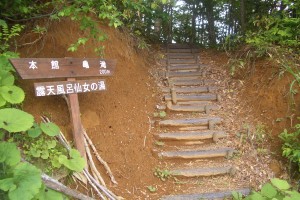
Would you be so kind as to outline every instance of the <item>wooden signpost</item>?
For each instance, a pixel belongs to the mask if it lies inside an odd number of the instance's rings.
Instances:
[[[67,78],[67,81],[47,82],[34,83],[35,95],[38,96],[63,95],[68,95],[69,107],[72,124],[72,128],[75,145],[83,157],[86,157],[86,153],[84,143],[84,138],[82,130],[78,97],[77,93],[95,92],[108,90],[107,89],[105,80],[101,79],[76,80],[75,78],[80,77],[112,76],[114,72],[116,61],[104,59],[88,58],[80,59],[82,58],[21,58],[17,59],[10,59],[10,61],[22,79]]]

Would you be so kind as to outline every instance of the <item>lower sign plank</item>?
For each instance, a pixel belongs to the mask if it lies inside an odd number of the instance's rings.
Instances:
[[[95,92],[104,91],[107,89],[105,80],[101,79],[96,79],[98,80],[84,80],[68,81],[48,82],[34,83],[35,93],[36,96],[47,96],[56,95],[69,94],[80,93]]]

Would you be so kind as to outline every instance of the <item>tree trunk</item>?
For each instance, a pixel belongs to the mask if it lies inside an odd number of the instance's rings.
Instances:
[[[245,35],[246,30],[245,15],[246,17],[245,12],[245,0],[240,0],[240,16],[241,30],[241,34],[244,35]]]
[[[204,2],[204,6],[206,9],[206,13],[208,24],[208,30],[209,46],[213,47],[216,46],[216,38],[214,22],[214,1],[212,0],[205,0]]]

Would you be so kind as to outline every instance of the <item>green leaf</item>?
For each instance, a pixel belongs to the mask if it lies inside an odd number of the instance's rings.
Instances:
[[[21,159],[20,151],[17,148],[16,144],[14,143],[4,142],[0,142],[0,163],[5,163],[6,165],[13,166],[19,163]]]
[[[71,149],[69,154],[71,158],[69,159],[64,155],[60,155],[59,158],[59,162],[65,166],[69,169],[77,172],[81,172],[84,168],[86,164],[85,161],[85,159],[81,157],[80,153],[75,149]]]
[[[165,115],[167,115],[165,111],[160,111],[159,114],[160,118],[163,118],[167,116]]]
[[[49,136],[55,136],[59,134],[60,132],[60,131],[59,127],[55,124],[51,122],[47,122],[49,123],[41,123],[40,126],[42,131]]]
[[[261,192],[262,195],[271,199],[275,197],[277,194],[277,190],[269,183],[266,184],[262,187]]]
[[[27,132],[29,136],[29,137],[33,138],[37,138],[42,132],[41,128],[39,127],[35,128],[32,128],[27,131]]]
[[[55,148],[57,143],[56,142],[55,140],[49,140],[51,141],[47,141],[47,149],[51,149]]]
[[[250,199],[253,200],[265,200],[267,199],[263,197],[260,193],[254,192],[250,195]]]
[[[2,128],[10,132],[18,132],[25,131],[32,127],[33,125],[34,120],[33,116],[23,111],[13,108],[6,108],[4,109],[0,109],[0,128]]]
[[[51,189],[47,188],[43,185],[42,186],[38,194],[35,198],[37,200],[61,200],[65,199],[63,194],[62,194]]]
[[[234,191],[233,190],[232,195],[234,200],[242,200],[243,195],[241,193]]]
[[[8,71],[0,70],[0,86],[12,86],[14,84],[14,80],[15,80],[13,75],[9,72]]]
[[[280,190],[286,190],[290,188],[290,187],[289,183],[285,180],[277,179],[279,178],[273,178],[275,179],[271,179],[271,183],[277,188]]]
[[[6,100],[4,99],[3,98],[0,94],[0,107],[4,106],[6,104]]]
[[[25,95],[24,91],[20,88],[16,86],[3,86],[1,87],[0,88],[0,93],[4,99],[8,102],[13,104],[17,104],[23,102],[25,97]]]
[[[1,189],[8,192],[9,199],[14,200],[19,200],[21,196],[22,198],[20,199],[25,200],[30,200],[36,195],[37,195],[42,184],[41,178],[41,174],[40,170],[35,167],[34,166],[27,163],[20,163],[14,168],[13,173],[13,177],[0,180],[0,189]]]

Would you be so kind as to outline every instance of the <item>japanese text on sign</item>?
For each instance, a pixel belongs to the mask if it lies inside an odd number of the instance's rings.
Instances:
[[[28,79],[51,78],[73,78],[80,77],[103,76],[109,76],[113,75],[116,64],[115,60],[102,59],[92,58],[83,58],[85,59],[77,58],[14,58],[10,59],[11,64],[12,63],[16,70],[23,79]]]
[[[106,90],[106,85],[105,80],[78,80],[76,81],[70,81],[52,82],[36,83],[34,84],[35,88],[35,92],[36,96],[43,96],[58,95],[67,94],[82,93],[93,92],[102,91]]]

